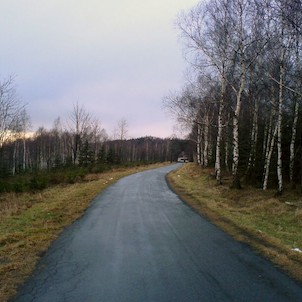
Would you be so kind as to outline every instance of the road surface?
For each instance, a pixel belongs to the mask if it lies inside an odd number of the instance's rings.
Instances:
[[[14,301],[39,302],[160,302],[186,302],[252,301],[271,302],[302,301],[302,287],[293,281],[267,261],[260,257],[247,246],[235,241],[183,203],[169,188],[165,181],[165,174],[179,166],[170,166],[140,173],[123,178],[96,198],[84,216],[70,227],[66,229],[41,260],[34,274],[20,289]]]

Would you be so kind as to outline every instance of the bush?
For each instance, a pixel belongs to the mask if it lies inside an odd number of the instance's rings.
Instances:
[[[0,193],[10,192],[12,189],[10,184],[1,179],[0,184]]]
[[[77,183],[75,182],[83,181],[85,175],[89,172],[82,168],[76,168],[67,171],[67,177],[66,182],[72,184]]]
[[[13,191],[13,192],[17,193],[21,193],[27,191],[27,187],[25,183],[21,181],[20,181],[13,183],[13,184],[7,192]]]
[[[30,189],[33,190],[42,190],[48,187],[48,182],[46,178],[42,176],[36,175],[34,177],[30,179],[29,186]]]
[[[107,171],[111,169],[111,166],[107,164],[103,163],[99,163],[99,164],[93,166],[89,169],[91,173],[102,173]]]
[[[14,192],[18,193],[30,191],[42,190],[46,189],[49,185],[68,184],[72,184],[84,181],[87,174],[92,173],[94,174],[101,173],[108,171],[114,167],[123,167],[128,168],[142,165],[148,162],[125,162],[119,165],[102,162],[97,163],[99,164],[92,164],[86,167],[64,166],[66,167],[61,166],[55,167],[50,170],[37,171],[31,172],[27,171],[23,173],[8,177],[2,177],[0,181],[0,193],[10,192]]]
[[[55,185],[59,184],[67,182],[66,181],[66,172],[62,171],[52,171],[49,176],[49,183]]]
[[[15,177],[11,177],[7,179],[1,179],[0,184],[0,193],[6,193],[10,192],[21,193],[27,191],[28,187],[26,181],[23,177],[19,177],[13,178]]]

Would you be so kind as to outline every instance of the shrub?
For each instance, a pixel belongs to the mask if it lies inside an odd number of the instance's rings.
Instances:
[[[95,165],[90,168],[90,172],[93,173],[102,173],[107,171],[110,170],[111,166],[107,164],[103,163],[98,163],[100,164]]]
[[[42,190],[46,188],[47,188],[48,184],[47,179],[45,177],[37,175],[34,176],[34,177],[30,179],[29,186],[30,189],[33,190]]]
[[[17,193],[21,193],[26,191],[27,189],[27,187],[25,183],[21,181],[16,181],[18,182],[14,182],[12,186],[9,187],[11,188],[8,188],[7,192],[13,191],[13,192]]]
[[[11,185],[7,182],[1,179],[0,184],[0,193],[3,193],[8,192],[12,190]]]

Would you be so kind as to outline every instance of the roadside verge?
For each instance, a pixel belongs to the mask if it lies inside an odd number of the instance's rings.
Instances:
[[[210,170],[202,169],[194,164],[186,164],[179,169],[172,172],[167,176],[167,181],[174,191],[192,208],[239,241],[250,245],[253,249],[269,259],[296,280],[302,282],[302,205],[299,194],[291,193],[285,193],[284,196],[276,198],[273,191],[262,192],[262,190],[248,187],[241,190],[230,190],[227,179],[224,185],[217,186],[215,180],[210,175]]]
[[[0,302],[8,301],[16,292],[17,288],[33,271],[38,260],[47,250],[51,244],[59,235],[63,229],[81,217],[89,206],[94,198],[110,185],[125,176],[142,171],[160,167],[166,164],[156,164],[154,165],[142,166],[134,168],[117,169],[112,171],[100,174],[92,174],[85,176],[84,181],[75,184],[54,186],[37,193],[9,193],[0,195]]]

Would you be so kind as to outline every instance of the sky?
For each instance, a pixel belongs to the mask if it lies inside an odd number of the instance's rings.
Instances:
[[[196,4],[197,0],[43,0],[0,0],[0,78],[4,79],[11,75],[15,77],[17,92],[22,102],[26,104],[27,111],[30,117],[33,131],[42,126],[50,130],[58,116],[63,122],[68,119],[76,103],[84,106],[85,110],[98,120],[111,137],[119,121],[123,119],[127,120],[129,137],[153,136],[168,137],[174,134],[174,122],[163,108],[163,97],[173,91],[179,90],[183,87],[186,65],[182,50],[182,44],[175,23],[178,14],[183,10],[188,10]]]

